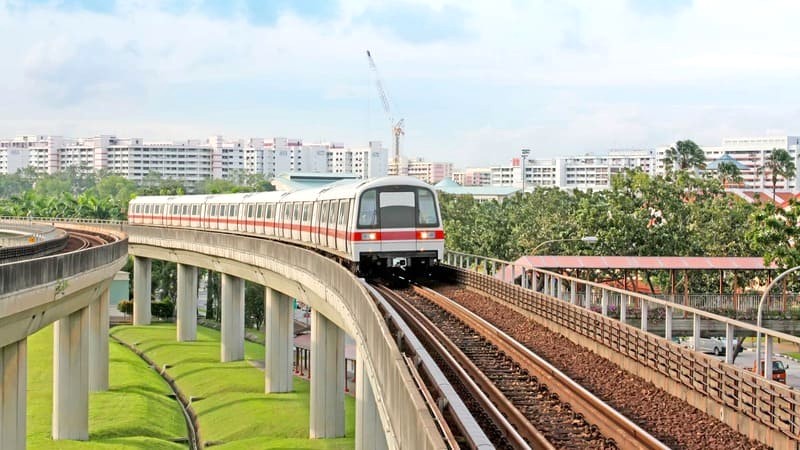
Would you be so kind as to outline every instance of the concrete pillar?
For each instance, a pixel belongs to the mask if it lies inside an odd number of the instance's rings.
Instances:
[[[693,343],[695,350],[699,350],[699,341],[701,333],[701,317],[697,314],[693,314]]]
[[[627,308],[630,297],[630,295],[626,294],[622,294],[620,300],[620,321],[624,323],[626,322],[627,318]]]
[[[554,277],[555,287],[555,297],[556,297],[560,300],[562,297],[562,291],[561,293],[562,284],[560,279],[556,277]]]
[[[665,306],[665,339],[670,340],[672,339],[672,320],[673,308],[670,306]]]
[[[571,281],[570,282],[570,302],[573,306],[577,304],[577,281],[573,280]]]
[[[548,296],[550,295],[550,287],[551,289],[550,276],[546,273],[543,278],[543,293]]]
[[[764,377],[769,380],[773,379],[772,378],[772,372],[773,350],[773,337],[768,335],[766,337],[766,349],[764,353]]]
[[[133,285],[134,293],[134,300],[133,325],[149,325],[151,321],[151,259],[134,256],[134,281]]]
[[[649,305],[646,300],[641,300],[641,329],[644,331],[648,331],[648,323]]]
[[[310,399],[310,438],[332,438],[344,436],[345,430],[344,415],[344,386],[345,382],[344,351],[344,332],[339,327],[314,309],[312,313],[311,332],[311,376]]]
[[[588,284],[585,284],[585,291],[584,306],[585,308],[589,308],[591,307],[592,297],[592,286]]]
[[[197,268],[193,266],[182,264],[177,264],[177,284],[176,321],[177,339],[179,342],[192,341],[196,341],[197,313]]]
[[[601,301],[601,314],[604,316],[608,316],[608,309],[609,293],[607,289],[602,289],[601,294],[602,294]]]
[[[26,446],[26,412],[27,380],[27,340],[23,339],[0,348],[0,376],[2,376],[2,386],[0,390],[0,448],[12,450],[24,450]]]
[[[265,393],[291,392],[293,388],[292,360],[294,323],[293,316],[293,303],[290,297],[266,286],[265,293],[265,372]]]
[[[388,448],[384,429],[377,408],[376,399],[363,362],[362,354],[361,350],[357,348],[356,375],[356,395],[355,399],[356,405],[355,444],[356,450],[385,450]]]
[[[734,340],[734,327],[731,323],[726,323],[726,347],[725,362],[729,364],[733,364]]]
[[[89,312],[87,306],[55,322],[54,329],[52,439],[57,440],[63,439],[82,440],[88,440],[88,402],[89,398],[88,381],[88,371],[89,355],[88,351],[89,329]]]
[[[244,306],[245,294],[244,280],[234,276],[222,273],[221,286],[221,351],[220,358],[221,362],[225,362],[236,361],[244,359],[244,316],[245,310]]]
[[[96,301],[89,305],[89,390],[93,392],[104,391],[108,390],[109,384],[109,339],[108,335],[109,325],[109,316],[108,312],[110,292],[106,288]]]
[[[533,291],[538,291],[538,274],[537,272],[534,268],[531,273],[532,283],[531,281],[532,287]]]

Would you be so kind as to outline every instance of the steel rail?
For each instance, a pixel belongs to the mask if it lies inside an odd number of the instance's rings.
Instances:
[[[445,363],[459,378],[469,393],[480,405],[508,442],[516,448],[527,449],[531,448],[551,450],[555,448],[505,396],[495,385],[439,328],[401,296],[384,286],[376,286],[381,293],[403,317],[419,339],[426,341]]]
[[[629,419],[614,409],[526,347],[479,316],[450,299],[428,288],[413,286],[415,293],[432,302],[460,320],[517,362],[523,368],[547,385],[550,390],[558,394],[565,402],[569,403],[574,411],[582,414],[587,421],[596,425],[603,434],[616,442],[620,448],[628,448],[662,450],[668,450],[669,448]]]

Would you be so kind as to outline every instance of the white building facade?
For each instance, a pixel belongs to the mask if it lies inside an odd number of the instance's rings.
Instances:
[[[257,173],[273,176],[286,172],[324,173],[328,172],[354,174],[361,178],[385,176],[388,169],[388,151],[378,142],[370,142],[366,148],[346,148],[341,143],[319,143],[305,144],[301,140],[278,137],[270,140],[255,138],[244,140],[226,140],[217,135],[204,140],[171,141],[167,142],[145,141],[141,138],[120,139],[112,135],[103,135],[86,138],[73,139],[56,136],[26,136],[0,141],[0,174],[13,173],[25,167],[31,167],[38,172],[52,174],[70,167],[86,172],[106,170],[140,183],[149,175],[195,183],[210,179],[230,179],[242,173]]]

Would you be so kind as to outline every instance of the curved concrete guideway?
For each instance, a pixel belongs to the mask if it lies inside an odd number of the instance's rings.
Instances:
[[[0,449],[25,449],[26,436],[27,337],[55,321],[54,343],[52,439],[71,439],[84,440],[88,438],[88,395],[90,390],[104,390],[108,388],[108,310],[109,288],[114,276],[124,265],[127,259],[127,240],[124,233],[77,226],[64,226],[68,229],[102,232],[115,238],[116,242],[71,253],[0,265],[0,372],[2,379],[0,390]]]
[[[221,359],[237,357],[239,346],[243,344],[243,307],[239,309],[243,289],[240,284],[245,279],[266,286],[265,307],[267,324],[265,364],[265,392],[285,392],[291,389],[291,297],[309,305],[314,309],[312,328],[312,372],[325,375],[312,377],[310,431],[311,438],[338,437],[344,435],[344,332],[354,338],[358,352],[361,389],[357,389],[356,448],[383,448],[445,449],[445,445],[380,312],[367,291],[356,277],[337,263],[311,251],[274,241],[222,233],[141,226],[125,226],[131,241],[129,252],[135,256],[134,273],[134,317],[145,317],[135,311],[148,305],[150,279],[149,258],[169,261],[188,266],[199,267],[223,273],[222,324],[223,329]],[[177,306],[178,311],[196,301],[196,289],[179,285],[178,293],[187,288],[186,304]]]

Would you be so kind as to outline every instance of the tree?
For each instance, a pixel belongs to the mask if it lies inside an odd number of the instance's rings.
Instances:
[[[704,151],[694,142],[690,140],[685,140],[681,141],[677,141],[675,145],[666,150],[663,162],[669,171],[677,165],[678,169],[682,171],[695,168],[700,169],[704,169],[706,160]]]
[[[782,209],[773,203],[765,203],[753,212],[749,221],[749,228],[746,235],[748,242],[755,251],[764,256],[765,266],[774,263],[780,268],[784,269],[800,265],[800,251],[796,245],[800,240],[800,205],[792,198],[787,208]]]
[[[788,179],[794,176],[796,172],[796,166],[790,154],[784,149],[773,149],[767,158],[761,170],[761,173],[768,173],[771,181],[773,202],[775,202],[776,196],[776,186],[779,177],[784,178],[788,183]]]
[[[728,186],[730,184],[736,184],[741,183],[742,180],[741,171],[737,165],[732,162],[724,161],[719,164],[717,170],[717,176],[720,181],[724,186]]]

